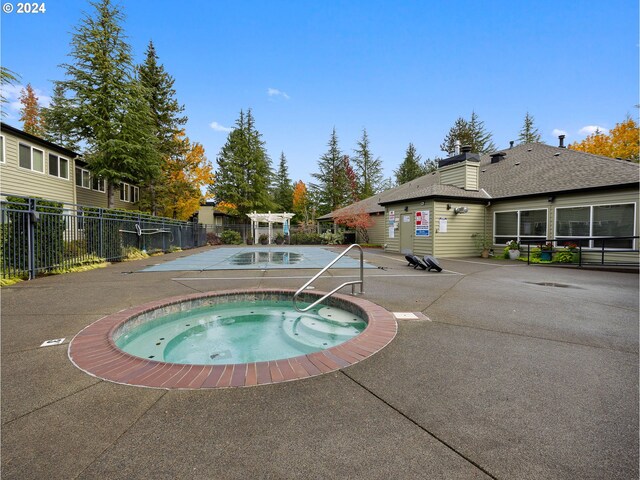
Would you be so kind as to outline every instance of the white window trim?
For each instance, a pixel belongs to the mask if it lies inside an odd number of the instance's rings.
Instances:
[[[139,187],[130,184],[123,181],[120,185],[120,201],[127,203],[135,203],[139,201]],[[126,198],[123,198],[123,193],[125,194]]]
[[[607,236],[593,236],[593,217],[594,207],[633,205],[634,210],[633,215],[633,231],[630,236],[637,236],[637,224],[636,220],[637,216],[637,202],[623,202],[621,203],[596,203],[585,205],[586,204],[559,207],[555,207],[554,214],[554,239],[569,239],[573,238],[577,239],[584,238],[607,238]],[[567,209],[571,209],[572,208],[589,208],[589,233],[588,237],[574,235],[570,236],[564,235],[558,236],[557,232],[558,222],[558,210]],[[589,246],[582,246],[582,250],[594,250],[601,251],[603,247],[593,247],[593,240],[589,240]],[[623,248],[606,248],[605,251],[624,251],[629,249]],[[637,248],[637,240],[632,238],[632,249]]]
[[[61,156],[54,152],[47,152],[47,167],[49,164],[49,155],[53,155],[57,157],[58,169],[58,175],[54,175],[50,173],[50,171],[46,172],[52,177],[57,178],[67,181],[70,181],[70,172],[71,162],[68,158]],[[68,176],[64,177],[60,175],[60,160],[67,160],[67,170]]]
[[[520,230],[520,220],[521,222],[520,212],[527,211],[546,211],[546,225],[544,237],[546,238],[549,230],[549,207],[543,207],[541,208],[526,208],[509,210],[493,211],[493,235],[492,242],[497,245],[499,244],[495,242],[496,236],[504,237],[507,235],[496,235],[496,214],[505,213],[511,213],[515,212],[517,214],[516,229],[516,238],[512,239],[519,242],[541,236],[542,235],[521,235]]]
[[[75,166],[74,175],[76,175],[76,178],[74,182],[76,187],[78,187],[90,190],[92,185],[91,184],[91,176],[90,171],[81,167],[77,166]],[[90,175],[89,176],[89,185],[84,187],[83,182],[83,172],[85,172]],[[80,185],[77,184],[77,170],[80,170]]]
[[[98,192],[105,193],[106,191],[106,182],[107,181],[102,178],[91,175],[90,177],[91,189]],[[94,179],[98,179],[98,188],[94,188],[93,183]],[[102,183],[102,189],[100,189],[100,183]]]
[[[31,145],[25,143],[19,142],[18,147],[18,165],[20,168],[42,174],[46,174],[45,170],[47,170],[44,165],[48,162],[48,157],[45,153],[45,151],[39,148],[34,147]],[[20,146],[28,147],[30,150],[30,167],[28,168],[24,167],[20,165]],[[36,150],[42,153],[43,169],[42,171],[33,169],[33,150]]]
[[[0,160],[0,164],[6,164],[6,138],[4,135],[0,135],[0,139],[2,140],[2,146],[1,150],[2,156]]]

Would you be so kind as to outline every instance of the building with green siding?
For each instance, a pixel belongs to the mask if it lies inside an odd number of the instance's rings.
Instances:
[[[458,155],[440,161],[437,170],[380,194],[375,197],[380,208],[384,209],[383,233],[385,250],[393,252],[454,258],[476,256],[481,253],[475,238],[485,235],[497,255],[501,255],[506,243],[511,240],[537,243],[552,240],[560,247],[569,242],[582,243],[584,256],[601,254],[603,242],[609,261],[638,262],[638,240],[631,238],[605,241],[605,237],[632,237],[638,235],[639,214],[638,210],[640,166],[635,163],[537,143],[520,145],[488,155],[479,155],[464,148]]]

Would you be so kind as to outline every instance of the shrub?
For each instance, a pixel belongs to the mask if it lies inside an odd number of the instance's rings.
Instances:
[[[297,232],[290,235],[290,244],[295,245],[318,245],[323,243],[323,239],[320,235],[316,233],[311,233]]]
[[[236,231],[232,230],[226,230],[220,235],[220,239],[223,244],[230,245],[234,245],[243,244],[242,239],[240,233]]]
[[[342,232],[332,233],[330,230],[321,235],[322,243],[330,245],[336,245],[344,243],[344,235]]]
[[[572,263],[574,259],[573,253],[571,251],[567,250],[563,250],[556,253],[553,258],[553,261],[559,263]]]
[[[216,233],[212,232],[207,232],[207,244],[210,245],[218,245],[222,244],[222,242],[220,238]]]

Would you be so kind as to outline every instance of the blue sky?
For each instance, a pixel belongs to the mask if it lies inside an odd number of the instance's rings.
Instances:
[[[545,142],[557,145],[557,133],[565,132],[569,143],[583,139],[594,126],[609,130],[629,114],[637,119],[638,89],[638,2],[634,0],[598,2],[508,1],[296,1],[192,1],[139,0],[121,1],[126,17],[124,26],[137,63],[142,61],[149,39],[154,42],[161,63],[174,78],[178,101],[186,106],[188,137],[203,144],[212,164],[241,109],[251,108],[275,167],[282,151],[287,157],[291,179],[310,181],[335,126],[342,151],[352,154],[363,128],[367,129],[373,154],[382,158],[385,176],[392,176],[411,141],[424,159],[445,156],[438,148],[456,118],[476,112],[500,149],[518,137],[526,111],[532,114]],[[1,64],[21,75],[21,84],[31,83],[45,104],[52,91],[52,81],[62,78],[72,32],[90,6],[86,0],[47,0],[45,14],[1,13]],[[19,113],[12,104],[3,120],[20,128]],[[5,91],[15,101],[20,87]]]

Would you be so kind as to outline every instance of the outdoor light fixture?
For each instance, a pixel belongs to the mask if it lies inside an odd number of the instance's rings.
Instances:
[[[408,210],[408,206],[405,206],[404,209],[405,212],[409,211]]]
[[[458,207],[454,208],[454,214],[466,214],[468,211],[468,207],[464,206],[460,207]]]
[[[554,196],[549,196],[548,198],[548,202],[550,203],[554,202],[555,198]]]
[[[452,208],[451,204],[447,204],[446,208],[448,209],[446,210],[450,210]]]

